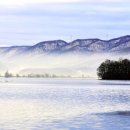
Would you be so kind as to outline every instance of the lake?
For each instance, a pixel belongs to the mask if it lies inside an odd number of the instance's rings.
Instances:
[[[1,78],[0,81],[0,130],[130,130],[130,81],[106,81],[98,80],[76,79],[60,79],[24,78]]]

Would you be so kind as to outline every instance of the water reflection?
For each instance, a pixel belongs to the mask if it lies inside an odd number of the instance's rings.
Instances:
[[[130,88],[127,81],[126,85],[118,86],[117,84],[113,86],[111,84],[107,86],[101,83],[103,81],[85,80],[77,80],[75,81],[77,84],[75,85],[74,80],[72,81],[67,81],[68,83],[66,85],[64,80],[53,80],[48,79],[48,82],[40,79],[40,84],[37,84],[38,81],[35,79],[36,82],[30,80],[26,82],[26,80],[20,79],[23,81],[18,81],[15,79],[10,82],[6,83],[1,83],[0,86],[0,129],[3,130],[126,130],[130,129],[130,111],[129,113],[130,105]],[[124,85],[124,81],[119,81],[123,82]]]

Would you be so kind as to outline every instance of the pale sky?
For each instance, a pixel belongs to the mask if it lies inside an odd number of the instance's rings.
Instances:
[[[50,40],[54,40],[61,39],[67,41],[71,41],[77,39],[97,38],[104,39],[108,39],[117,37],[125,35],[130,35],[130,0],[4,0],[0,2],[0,46],[21,45],[32,45],[42,41]]]

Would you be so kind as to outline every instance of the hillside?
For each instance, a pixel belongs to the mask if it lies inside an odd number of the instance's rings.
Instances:
[[[19,55],[29,55],[36,54],[34,55],[45,54],[59,54],[74,53],[85,54],[102,53],[129,53],[130,51],[130,36],[128,35],[126,36],[124,36],[117,38],[109,40],[91,39],[78,39],[68,43],[62,40],[47,41],[41,42],[32,46],[18,46],[4,47],[0,47],[0,55],[14,56]]]

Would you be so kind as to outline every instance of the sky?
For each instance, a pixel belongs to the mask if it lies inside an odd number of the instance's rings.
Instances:
[[[54,40],[62,39],[68,42],[78,39],[99,38],[105,40],[126,35],[130,35],[130,0],[4,0],[0,2],[0,46],[24,45],[33,45],[41,41]]]

